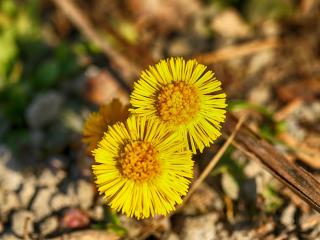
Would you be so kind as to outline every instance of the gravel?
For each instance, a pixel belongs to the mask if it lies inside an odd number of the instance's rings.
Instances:
[[[50,200],[54,192],[58,190],[54,188],[41,188],[35,197],[31,205],[31,210],[34,212],[36,220],[40,220],[45,217],[51,214],[52,210],[49,204],[50,202]]]
[[[43,222],[39,224],[39,228],[41,235],[45,236],[55,232],[58,229],[59,225],[59,221],[57,217],[55,216],[51,216],[43,221]]]
[[[187,217],[184,224],[183,229],[180,235],[180,238],[186,240],[213,240],[217,239],[217,230],[215,224],[217,221],[219,216],[217,213],[213,212],[208,214],[207,214],[196,217]]]
[[[36,178],[34,177],[29,177],[24,180],[24,181],[21,189],[18,194],[20,202],[21,202],[22,206],[26,208],[29,206],[30,202],[36,191]]]
[[[53,195],[50,202],[50,205],[53,211],[59,211],[63,209],[74,205],[71,197],[66,194],[62,193],[57,193]]]
[[[76,192],[79,202],[81,208],[84,209],[88,209],[92,206],[93,202],[94,194],[94,189],[92,183],[89,182],[81,179],[81,180],[78,181],[76,187]]]
[[[30,233],[34,231],[34,214],[30,211],[25,210],[22,210],[15,212],[12,217],[12,230],[16,235],[21,237],[24,235],[25,231],[28,233]]]

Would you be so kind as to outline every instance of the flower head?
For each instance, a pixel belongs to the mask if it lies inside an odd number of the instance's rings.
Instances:
[[[221,123],[225,121],[226,105],[226,94],[221,92],[221,82],[216,79],[212,71],[206,71],[206,66],[200,64],[195,60],[190,60],[186,61],[181,58],[169,58],[171,59],[161,61],[154,66],[150,66],[148,70],[142,72],[141,77],[134,85],[134,89],[131,95],[130,101],[132,106],[130,110],[132,113],[158,120],[167,127],[174,130],[182,137],[189,148],[195,153],[197,149],[202,152],[205,146],[209,146],[216,138],[220,136]]]
[[[93,166],[93,172],[96,178],[96,182],[99,192],[103,194],[109,205],[117,211],[120,211],[130,217],[134,216],[138,219],[152,217],[157,214],[162,215],[166,215],[175,209],[175,204],[182,204],[182,196],[187,193],[190,181],[189,180],[193,175],[193,162],[191,158],[191,152],[185,148],[183,142],[174,134],[156,120],[148,120],[136,116],[132,116],[124,123],[118,123],[110,127],[99,144],[97,149],[93,152],[96,162]]]
[[[98,143],[102,138],[109,125],[112,125],[120,121],[125,121],[127,118],[129,113],[128,110],[128,106],[124,106],[118,99],[114,99],[109,103],[101,106],[98,112],[91,113],[84,124],[82,141],[87,145],[87,152],[90,153],[96,148]]]

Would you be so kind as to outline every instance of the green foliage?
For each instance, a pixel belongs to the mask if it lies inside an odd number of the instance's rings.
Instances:
[[[231,155],[234,150],[235,149],[231,146],[230,146],[222,157],[217,165],[211,173],[214,176],[220,174],[222,174],[222,179],[224,177],[226,181],[226,177],[228,180],[228,186],[224,186],[224,182],[223,179],[222,180],[222,187],[224,191],[227,195],[233,199],[237,199],[240,189],[241,185],[242,185],[246,178],[244,171],[244,165],[232,159]]]
[[[120,236],[124,236],[127,232],[127,231],[123,226],[122,228],[121,223],[117,214],[109,209],[108,220],[109,218],[109,223],[107,225],[108,229],[112,230],[113,231],[118,235]]]
[[[238,9],[243,15],[247,19],[251,22],[256,22],[263,21],[267,19],[281,19],[290,17],[294,12],[296,3],[294,1],[286,0],[206,0],[204,1],[210,4],[216,4],[222,8],[226,8],[231,7]]]
[[[122,237],[126,235],[128,230],[121,226],[121,223],[117,214],[110,209],[109,207],[105,206],[104,211],[104,218],[102,222],[92,225],[91,227],[95,229],[105,229],[110,230],[117,234],[118,236]]]
[[[283,204],[284,203],[282,198],[279,195],[272,185],[269,184],[264,190],[262,194],[265,200],[265,211],[268,213],[273,213],[279,209]]]
[[[266,108],[246,101],[240,100],[232,100],[234,101],[230,101],[228,106],[229,110],[230,111],[234,112],[242,110],[251,110],[260,113],[264,118],[262,123],[259,128],[260,132],[259,132],[261,136],[268,140],[272,142],[278,142],[278,141],[275,136],[282,132],[286,130],[286,125],[284,121],[276,121],[274,117],[274,113],[270,111]]]
[[[4,86],[5,84],[5,77],[8,76],[12,67],[14,59],[15,59],[18,53],[18,49],[15,43],[15,37],[12,31],[4,31],[0,36],[0,44],[1,48],[0,55],[0,88]]]
[[[249,110],[253,110],[260,113],[266,117],[270,119],[274,118],[273,117],[273,113],[269,111],[269,110],[262,106],[257,105],[243,100],[233,100],[228,103],[228,108],[230,111]]]
[[[42,63],[38,69],[35,73],[35,77],[33,79],[33,83],[36,88],[43,89],[50,88],[54,86],[60,74],[60,71],[58,62],[53,59],[49,59]]]
[[[24,122],[24,111],[27,105],[31,98],[31,94],[30,92],[29,85],[25,83],[15,83],[13,84],[7,85],[0,90],[0,108],[2,112],[7,119],[11,121],[11,123],[22,126]]]
[[[231,157],[232,152],[236,149],[233,148],[235,147],[229,146],[224,154],[220,160],[217,165],[214,169],[211,174],[214,176],[219,174],[227,172],[239,183],[240,183],[245,179],[245,175],[243,169],[244,166],[238,162],[233,160]]]
[[[292,2],[293,1],[281,0],[249,0],[245,5],[243,10],[245,15],[251,21],[255,22],[262,21],[266,19],[281,19],[290,17],[293,14],[294,10],[294,6]]]
[[[25,125],[24,118],[25,110],[33,97],[38,92],[57,87],[61,81],[75,74],[80,70],[75,53],[71,44],[61,43],[55,48],[50,47],[46,44],[41,35],[41,27],[39,19],[39,0],[28,0],[18,5],[12,0],[5,0],[0,3],[0,44],[1,48],[0,55],[0,112],[16,127],[22,127]]]

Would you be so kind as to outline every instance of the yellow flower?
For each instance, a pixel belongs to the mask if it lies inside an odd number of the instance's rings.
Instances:
[[[96,162],[93,166],[93,171],[100,194],[104,194],[104,197],[112,209],[123,213],[130,217],[135,217],[138,219],[152,217],[155,215],[166,215],[175,209],[175,205],[182,203],[182,196],[186,194],[190,183],[189,178],[193,178],[193,162],[191,158],[191,152],[186,148],[181,140],[176,135],[171,133],[167,128],[157,121],[132,116],[124,123],[118,123],[110,127],[99,144],[97,149],[93,153]]]
[[[118,99],[114,99],[108,104],[100,106],[99,112],[95,112],[90,114],[86,121],[84,125],[83,131],[83,135],[82,140],[87,146],[87,152],[90,153],[96,148],[98,143],[102,138],[109,125],[113,125],[117,122],[126,120],[128,116],[128,106],[124,106]]]
[[[160,120],[162,124],[175,131],[182,137],[194,154],[198,148],[201,153],[206,145],[207,147],[220,136],[221,123],[225,121],[226,105],[226,94],[221,92],[221,82],[216,79],[212,71],[206,71],[206,66],[200,64],[195,60],[190,60],[186,61],[182,58],[172,58],[167,60],[163,60],[154,66],[150,66],[148,70],[142,72],[141,77],[134,85],[134,89],[131,95],[130,102],[132,106],[129,111],[138,115]]]

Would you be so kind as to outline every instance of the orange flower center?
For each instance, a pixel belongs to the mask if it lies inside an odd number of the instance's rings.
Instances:
[[[120,156],[119,164],[122,175],[128,178],[138,182],[142,182],[146,181],[150,179],[159,173],[160,169],[160,165],[158,159],[158,152],[151,143],[143,141],[137,141],[135,142],[126,144]]]
[[[184,82],[180,81],[181,82],[175,82],[168,84],[161,89],[158,95],[157,109],[160,118],[164,121],[177,125],[185,124],[187,123],[196,116],[200,109],[200,104],[199,95],[197,89],[193,86]]]

